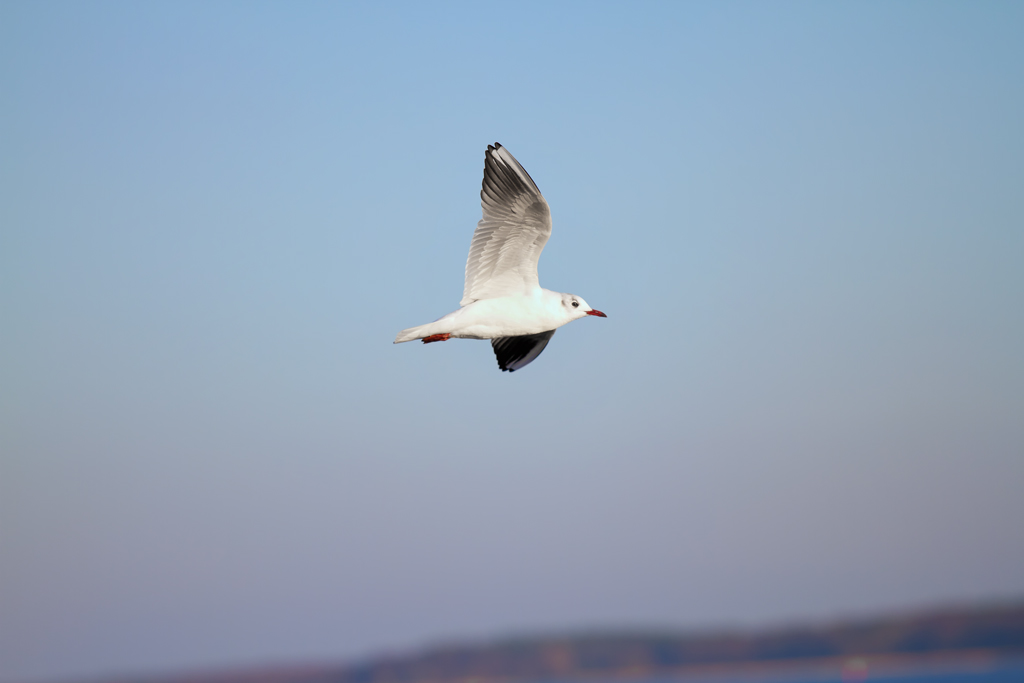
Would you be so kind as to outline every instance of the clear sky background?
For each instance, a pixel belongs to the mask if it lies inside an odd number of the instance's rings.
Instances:
[[[337,660],[453,640],[581,628],[747,626],[1022,596],[1024,573],[1024,4],[1015,2],[793,3],[2,3],[0,11],[0,680],[7,682]],[[555,229],[539,267],[543,286],[581,295],[609,316],[562,327],[539,360],[514,375],[499,372],[487,342],[391,345],[397,330],[430,321],[458,307],[467,248],[478,217],[484,146],[499,140],[525,165],[551,204]]]

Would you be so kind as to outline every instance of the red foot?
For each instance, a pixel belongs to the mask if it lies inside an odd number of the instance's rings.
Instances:
[[[447,341],[450,337],[450,333],[446,333],[442,334],[438,334],[427,336],[422,339],[423,343],[428,343],[442,341]]]

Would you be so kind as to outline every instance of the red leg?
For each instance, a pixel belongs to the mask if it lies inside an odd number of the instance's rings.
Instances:
[[[442,341],[447,341],[450,337],[450,333],[445,333],[441,334],[437,334],[428,336],[422,339],[423,343],[428,343]]]

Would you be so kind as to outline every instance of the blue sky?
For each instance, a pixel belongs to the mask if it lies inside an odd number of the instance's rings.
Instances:
[[[0,7],[0,612],[0,680],[7,682],[340,659],[452,640],[590,627],[751,625],[1024,595],[1024,192],[1024,9],[1019,3],[693,3],[347,4],[311,3],[7,3]],[[479,203],[484,147],[498,140],[522,161],[550,202],[555,229],[539,265],[543,286],[580,295],[610,316],[563,327],[538,360],[514,376],[499,372],[486,342],[391,345],[396,332],[454,310]]]

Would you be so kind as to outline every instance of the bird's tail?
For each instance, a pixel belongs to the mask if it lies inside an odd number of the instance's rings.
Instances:
[[[428,324],[414,327],[402,330],[396,337],[394,343],[402,343],[422,338],[427,336],[431,333],[427,330],[435,323],[430,323]]]

